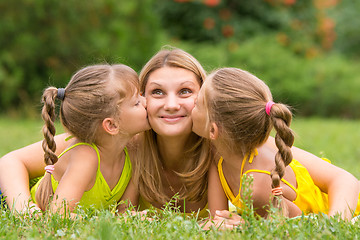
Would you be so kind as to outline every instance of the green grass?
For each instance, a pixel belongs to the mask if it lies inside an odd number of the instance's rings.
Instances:
[[[359,239],[360,221],[354,224],[335,218],[328,218],[322,215],[304,216],[289,220],[272,213],[271,220],[261,219],[256,219],[250,207],[243,215],[244,222],[237,229],[221,231],[216,229],[205,231],[200,228],[195,218],[187,217],[180,213],[172,210],[169,208],[160,213],[150,210],[153,219],[152,221],[144,220],[137,216],[122,215],[120,216],[116,215],[114,211],[100,211],[93,215],[88,215],[84,212],[80,213],[81,218],[72,220],[68,218],[63,218],[56,214],[50,215],[44,215],[36,218],[32,218],[27,215],[19,217],[8,211],[0,210],[0,238],[5,239],[120,239],[209,239]]]
[[[265,239],[360,239],[360,221],[354,224],[333,218],[329,218],[318,215],[311,217],[302,217],[295,219],[286,219],[275,216],[271,220],[257,219],[250,214],[244,216],[245,221],[240,228],[232,231],[220,231],[216,230],[202,231],[198,225],[196,219],[185,217],[182,214],[167,210],[160,214],[154,216],[155,220],[151,222],[142,220],[138,217],[118,216],[112,211],[100,211],[94,216],[82,214],[82,219],[75,220],[65,219],[56,215],[33,218],[23,216],[18,218],[12,212],[0,210],[0,239],[122,239]],[[360,130],[358,126],[360,121],[332,119],[300,119],[295,119],[292,126],[297,134],[295,145],[315,154],[329,158],[335,164],[349,171],[359,178],[360,170],[358,160],[360,156]],[[42,139],[41,130],[42,124],[41,120],[12,119],[5,117],[0,117],[0,156],[10,151]]]
[[[41,131],[43,124],[42,119],[27,119],[11,118],[2,116],[0,119],[0,156],[2,156],[9,152],[35,142],[42,140],[43,136]],[[64,132],[62,127],[58,122],[55,127],[58,134]]]
[[[309,118],[305,119],[299,118],[293,121],[292,127],[296,134],[295,145],[318,156],[328,158],[334,164],[350,172],[360,180],[360,120],[354,120],[327,119],[317,118]]]

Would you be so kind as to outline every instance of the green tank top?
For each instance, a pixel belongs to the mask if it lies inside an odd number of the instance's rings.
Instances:
[[[132,167],[130,159],[126,147],[124,148],[125,156],[125,161],[121,176],[118,182],[115,187],[111,190],[104,178],[100,170],[100,155],[97,147],[95,144],[81,143],[77,143],[67,149],[59,155],[59,158],[65,153],[70,150],[77,146],[82,145],[87,145],[91,147],[96,151],[98,159],[98,166],[95,183],[93,187],[89,191],[85,191],[78,205],[80,205],[85,208],[105,209],[112,205],[117,203],[121,198],[131,178]],[[43,176],[31,189],[31,194],[32,200],[36,203],[35,197],[35,193]],[[54,193],[55,192],[59,183],[54,179],[53,175],[51,175],[51,180]]]

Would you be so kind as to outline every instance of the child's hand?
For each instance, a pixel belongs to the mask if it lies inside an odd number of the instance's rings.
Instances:
[[[129,210],[130,216],[140,216],[141,221],[148,220],[148,221],[152,221],[155,219],[148,217],[147,216],[147,212],[148,214],[147,210],[139,211],[132,211],[134,210],[130,211]]]
[[[216,213],[213,219],[209,220],[201,225],[204,230],[208,230],[214,227],[217,229],[221,230],[228,229],[232,229],[235,227],[240,225],[243,221],[243,220],[238,214],[225,210],[221,210],[223,211],[216,211]]]
[[[243,221],[243,220],[238,214],[225,210],[221,210],[223,211],[216,211],[215,214],[214,221],[216,221],[217,223],[221,223],[223,224],[219,227],[222,229],[232,229],[237,226],[241,224]]]
[[[21,213],[28,214],[28,216],[36,218],[37,217],[38,217],[42,215],[42,212],[40,208],[34,203],[30,203],[27,207],[23,209]]]

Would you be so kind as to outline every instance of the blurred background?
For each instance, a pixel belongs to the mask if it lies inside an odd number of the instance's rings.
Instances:
[[[184,49],[196,57],[208,72],[218,67],[229,66],[242,68],[253,73],[262,79],[270,86],[275,101],[283,102],[292,106],[297,115],[302,116],[338,117],[339,118],[360,118],[360,19],[358,15],[360,8],[360,1],[348,0],[156,0],[90,0],[86,1],[70,0],[63,1],[53,0],[0,0],[0,115],[15,116],[36,117],[40,115],[40,99],[43,89],[48,86],[64,87],[74,72],[83,66],[103,62],[127,64],[139,72],[148,59],[164,45],[170,45]]]

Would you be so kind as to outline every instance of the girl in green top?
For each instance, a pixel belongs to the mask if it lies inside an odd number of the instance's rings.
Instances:
[[[42,111],[42,117],[45,123],[43,128],[44,140],[42,146],[44,151],[45,173],[43,177],[31,190],[33,200],[42,211],[49,210],[64,212],[64,206],[68,207],[70,211],[74,210],[78,204],[86,208],[92,206],[98,209],[105,208],[118,202],[122,197],[131,177],[131,165],[126,147],[130,139],[138,133],[150,129],[147,118],[145,99],[139,95],[139,84],[138,77],[135,71],[126,65],[109,65],[105,64],[86,67],[76,73],[65,88],[48,87],[44,92],[42,99],[44,105]],[[55,131],[55,99],[59,99],[61,103],[60,110],[60,120],[67,132],[72,136],[69,148],[59,155],[56,151],[56,144],[54,139]],[[29,190],[23,192],[22,196],[12,196],[11,185],[5,182],[6,189],[1,189],[7,194],[7,202],[10,206],[14,200],[19,201],[14,203],[15,209],[23,209],[24,205],[29,197]],[[31,161],[24,164],[30,175],[39,175],[39,166],[32,166]],[[1,180],[6,181],[6,176]]]

